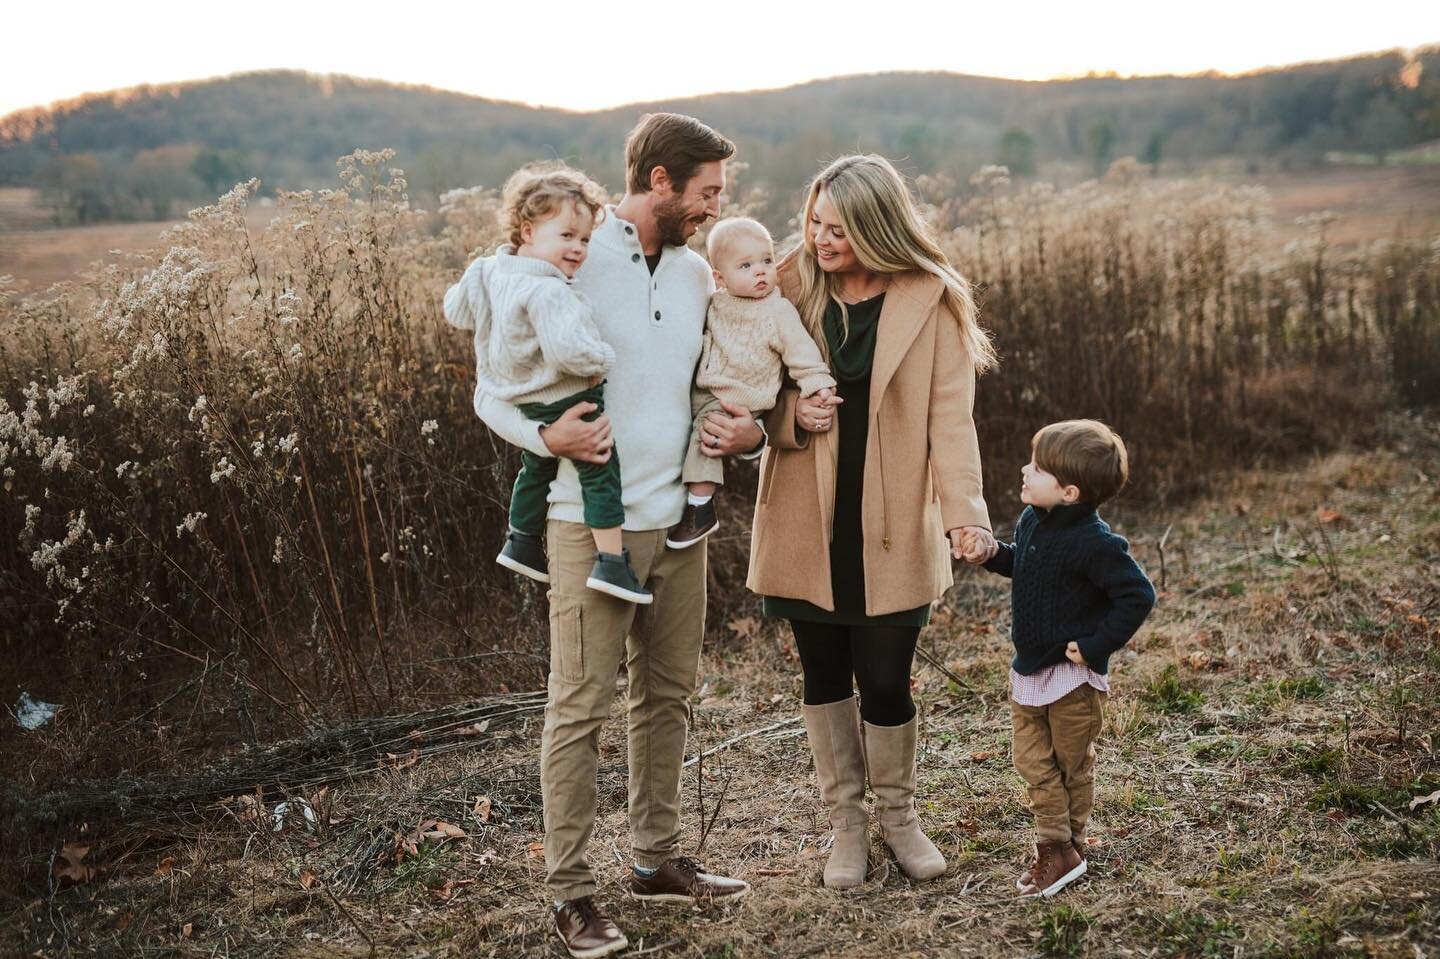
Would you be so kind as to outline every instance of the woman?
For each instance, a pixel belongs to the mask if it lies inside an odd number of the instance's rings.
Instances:
[[[813,182],[804,208],[804,242],[779,267],[779,284],[824,352],[839,386],[835,398],[801,400],[789,389],[765,421],[771,443],[762,462],[747,586],[764,596],[765,614],[790,620],[804,674],[804,718],[835,840],[824,873],[825,886],[843,888],[864,882],[868,846],[864,788],[867,766],[884,838],[904,871],[915,880],[932,878],[945,872],[945,859],[918,827],[914,804],[917,719],[908,684],[916,642],[934,601],[952,584],[950,553],[960,556],[962,533],[973,530],[973,549],[989,549],[991,538],[972,411],[976,371],[993,364],[994,351],[979,324],[968,284],[951,266],[923,223],[897,171],[881,156],[849,156],[831,163]]]

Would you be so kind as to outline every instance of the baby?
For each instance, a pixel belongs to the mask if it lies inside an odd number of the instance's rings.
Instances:
[[[592,421],[604,411],[603,375],[615,364],[614,349],[602,339],[588,306],[569,284],[586,258],[591,232],[604,212],[605,193],[582,173],[562,166],[546,165],[521,168],[505,183],[500,219],[510,241],[490,257],[477,258],[445,295],[445,315],[452,325],[475,331],[478,390],[511,403],[529,419],[550,425],[575,404],[588,401],[596,408],[582,418]],[[597,552],[586,586],[634,603],[649,604],[653,595],[639,583],[622,542],[623,511],[619,455],[615,450],[605,464],[575,462],[583,498],[585,523],[592,530]],[[496,562],[538,582],[549,583],[543,537],[550,486],[557,476],[559,460],[525,451],[512,493],[507,540]]]
[[[1015,649],[1010,675],[1013,765],[1026,782],[1037,834],[1036,857],[1015,882],[1022,896],[1052,896],[1087,871],[1085,832],[1093,805],[1095,750],[1109,688],[1108,659],[1131,639],[1153,607],[1157,596],[1148,578],[1129,553],[1128,544],[1101,519],[1096,509],[1121,490],[1128,478],[1128,455],[1122,439],[1106,425],[1094,420],[1071,420],[1049,424],[1032,437],[1032,460],[1022,468],[1021,500],[1028,505],[1017,522],[1014,542],[987,549],[971,534],[961,544],[964,558],[1012,580],[1012,642]]]
[[[681,477],[688,489],[687,504],[678,523],[667,532],[667,547],[678,549],[692,546],[719,528],[713,497],[717,486],[724,482],[722,461],[702,454],[702,424],[710,412],[724,412],[720,401],[758,414],[774,407],[785,369],[800,388],[802,396],[827,395],[836,385],[818,348],[794,307],[778,293],[772,238],[763,225],[750,218],[730,218],[715,224],[707,239],[707,252],[717,286],[709,305],[693,403],[694,426]]]

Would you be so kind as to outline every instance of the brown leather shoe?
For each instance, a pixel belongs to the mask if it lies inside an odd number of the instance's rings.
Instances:
[[[565,901],[555,912],[555,927],[570,956],[580,959],[593,959],[626,949],[629,945],[628,940],[615,924],[598,909],[590,895]]]
[[[1042,896],[1049,898],[1086,872],[1087,864],[1069,841],[1039,841],[1036,845],[1036,858],[1029,870],[1030,882],[1020,889],[1022,897]]]
[[[684,549],[695,544],[719,529],[715,500],[713,496],[707,503],[698,506],[687,503],[683,509],[681,520],[667,531],[666,546],[672,549]]]
[[[1016,887],[1023,892],[1031,883],[1035,864],[1032,860],[1031,865],[1026,868],[1017,880]],[[1083,837],[1072,837],[1071,844],[1082,860],[1086,860],[1088,869],[1088,847]]]
[[[631,896],[644,901],[691,903],[696,901],[709,902],[732,902],[744,897],[750,890],[749,884],[744,881],[705,872],[700,863],[691,857],[680,856],[669,859],[651,876],[645,877],[631,871]]]

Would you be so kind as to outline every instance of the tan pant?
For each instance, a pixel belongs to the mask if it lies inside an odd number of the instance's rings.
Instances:
[[[701,451],[701,425],[707,415],[713,412],[724,413],[719,400],[707,390],[696,388],[692,390],[692,433],[682,469],[682,483],[708,482],[723,485],[723,459],[718,457],[706,457]]]
[[[1106,694],[1085,683],[1049,706],[1033,707],[1011,702],[1013,766],[1027,784],[1029,798],[1038,836],[1043,840],[1066,841],[1083,837],[1093,805],[1093,773],[1096,754],[1095,743],[1101,730]]]
[[[654,593],[653,604],[640,607],[584,586],[596,554],[591,532],[584,525],[551,520],[548,524],[549,590],[551,658],[541,752],[541,776],[548,885],[557,901],[595,893],[595,878],[584,856],[596,817],[599,734],[614,699],[618,667],[623,660],[628,674],[629,815],[635,863],[654,868],[678,853],[680,780],[687,735],[688,698],[695,687],[704,628],[706,573],[705,544],[678,551],[665,548],[666,530],[624,532],[623,539],[638,579]]]

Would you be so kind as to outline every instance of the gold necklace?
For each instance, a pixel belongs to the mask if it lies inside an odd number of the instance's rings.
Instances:
[[[856,305],[865,302],[878,296],[887,291],[889,282],[888,276],[881,276],[881,287],[873,293],[867,296],[856,298],[842,287],[840,291],[840,299],[848,306]]]

